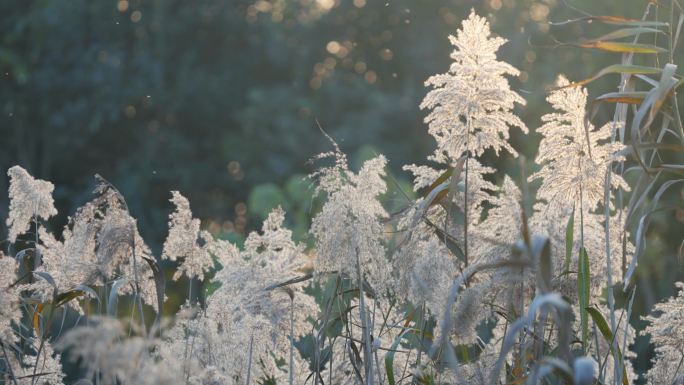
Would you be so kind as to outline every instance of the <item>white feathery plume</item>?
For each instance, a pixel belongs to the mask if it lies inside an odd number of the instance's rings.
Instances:
[[[653,366],[646,374],[647,384],[652,385],[662,385],[681,384],[684,380],[684,337],[684,290],[684,283],[679,282],[675,284],[679,290],[677,295],[655,305],[655,314],[643,317],[649,324],[642,333],[650,336],[651,343],[655,345],[656,356],[653,361]]]
[[[544,124],[537,131],[543,135],[535,162],[543,168],[530,176],[529,180],[543,179],[543,183],[538,192],[538,198],[545,201],[554,208],[565,209],[575,207],[580,208],[580,197],[584,198],[581,203],[585,211],[592,211],[603,201],[606,169],[614,162],[625,159],[619,153],[625,146],[618,142],[610,143],[610,138],[615,128],[612,122],[597,129],[590,123],[585,121],[587,98],[587,92],[585,88],[569,86],[569,81],[561,74],[556,83],[559,89],[551,92],[547,99],[556,111],[542,116]],[[611,180],[611,188],[622,188],[629,191],[628,185],[621,176],[614,174]]]
[[[196,357],[201,367],[214,366],[230,377],[243,381],[250,366],[249,345],[252,352],[251,374],[253,378],[261,378],[267,375],[284,376],[283,371],[275,362],[290,348],[290,332],[292,326],[295,340],[311,331],[311,324],[308,319],[317,313],[318,307],[313,297],[304,291],[305,282],[278,287],[282,283],[303,275],[299,270],[309,261],[303,252],[303,246],[291,240],[291,231],[283,228],[284,211],[277,207],[264,222],[262,234],[254,232],[248,236],[244,252],[234,252],[221,257],[220,262],[223,267],[213,280],[221,285],[207,300],[206,314],[181,326],[190,330],[195,335]],[[304,360],[297,351],[294,355],[296,377],[304,382],[307,372],[302,369]],[[176,343],[176,351],[185,345]],[[235,350],[236,345],[244,348]],[[293,325],[289,324],[293,315]]]
[[[327,194],[327,200],[322,209],[313,220],[310,232],[316,239],[316,258],[314,264],[316,274],[335,272],[345,274],[358,282],[356,269],[358,264],[362,273],[379,294],[386,293],[390,269],[383,244],[384,232],[383,219],[387,218],[388,214],[377,198],[386,191],[386,185],[383,179],[386,160],[384,156],[380,155],[365,162],[358,174],[349,170],[344,154],[336,146],[336,151],[322,156],[333,156],[336,161],[334,166],[321,169],[310,176],[318,181],[317,191]]]
[[[214,248],[214,238],[209,232],[200,230],[200,220],[192,217],[189,201],[177,191],[173,191],[171,200],[177,208],[169,217],[169,234],[165,241],[163,248],[162,258],[174,261],[183,257],[182,262],[173,277],[174,281],[184,275],[191,279],[196,278],[203,281],[205,275],[214,265],[211,252]]]
[[[20,300],[18,289],[10,286],[17,280],[17,263],[15,259],[7,256],[0,251],[0,340],[10,343],[18,342],[18,339],[12,325],[20,325],[21,321]]]
[[[98,377],[98,383],[103,385],[130,384],[139,384],[180,385],[186,383],[180,369],[183,365],[178,361],[178,357],[165,356],[163,360],[151,353],[159,349],[160,341],[155,338],[132,335],[118,319],[106,317],[92,317],[87,325],[83,325],[70,330],[58,341],[56,348],[61,351],[68,351],[67,358],[73,361],[79,360],[85,371],[85,378]]]
[[[9,215],[6,221],[9,231],[8,237],[10,242],[15,242],[18,236],[27,232],[30,228],[31,221],[35,218],[39,218],[46,220],[57,213],[52,195],[55,186],[50,182],[33,178],[26,170],[19,166],[14,166],[9,169],[7,174],[10,178],[9,195],[10,200]]]
[[[471,11],[469,18],[463,21],[462,26],[455,36],[449,37],[454,49],[450,57],[454,60],[447,73],[433,76],[426,81],[426,85],[434,88],[426,95],[420,107],[432,110],[425,120],[429,125],[429,133],[437,140],[437,148],[431,159],[440,163],[451,164],[463,155],[469,152],[471,156],[479,156],[488,148],[493,148],[497,154],[502,148],[517,156],[516,151],[508,144],[509,128],[515,126],[527,132],[526,126],[512,111],[516,103],[524,106],[525,102],[516,92],[511,90],[505,75],[517,76],[519,71],[507,63],[497,60],[496,52],[507,41],[501,37],[492,37],[488,21]]]

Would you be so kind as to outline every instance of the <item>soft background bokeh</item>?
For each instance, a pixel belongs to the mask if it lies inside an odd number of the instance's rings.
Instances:
[[[60,215],[50,223],[60,229],[67,216],[88,199],[97,172],[118,187],[125,196],[147,242],[158,254],[167,230],[170,190],[179,190],[190,199],[193,210],[210,232],[238,241],[279,204],[288,211],[288,222],[300,239],[305,239],[311,213],[317,207],[304,176],[313,169],[306,160],[330,147],[315,120],[349,153],[354,165],[378,152],[390,158],[392,192],[386,197],[388,205],[401,205],[400,188],[408,193],[408,178],[401,170],[403,164],[424,161],[433,146],[418,106],[425,94],[424,79],[448,69],[451,48],[447,39],[472,8],[489,17],[494,32],[509,39],[499,55],[522,71],[520,78],[511,79],[512,87],[525,97],[529,104],[518,112],[533,131],[541,115],[548,112],[544,92],[560,72],[577,81],[620,59],[619,55],[568,47],[549,48],[553,41],[572,42],[601,35],[610,29],[590,22],[551,27],[548,22],[583,16],[559,0],[420,0],[201,0],[1,1],[0,9],[0,170],[19,163],[37,177],[53,181]],[[656,213],[649,230],[647,255],[638,270],[636,316],[645,314],[654,302],[673,293],[673,281],[684,279],[679,250],[684,230],[684,210]],[[641,17],[647,0],[596,1],[576,0],[571,5],[596,15]],[[525,136],[515,130],[512,145],[527,157],[530,172],[539,138],[536,134]],[[618,77],[612,76],[590,84],[592,96],[616,90]],[[496,161],[500,170],[520,181],[520,164],[509,157]],[[0,217],[7,217],[7,177],[0,178]],[[681,207],[684,191],[671,190],[662,203]],[[603,124],[612,114],[608,106],[597,113],[594,123]],[[641,339],[637,351],[647,357],[650,353]],[[646,358],[637,363],[638,370],[648,366]]]

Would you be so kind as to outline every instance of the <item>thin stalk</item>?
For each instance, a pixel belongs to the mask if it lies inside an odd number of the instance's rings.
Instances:
[[[329,384],[332,384],[333,363],[334,353],[334,346],[335,340],[331,338],[330,349],[329,369]]]
[[[378,384],[383,385],[384,382],[381,376],[380,366],[377,354],[377,348],[373,353],[375,360],[377,369],[376,371],[378,379]],[[376,315],[377,311],[376,309],[377,301],[374,297],[373,304],[372,319],[370,327],[371,330],[375,330]],[[381,332],[382,334],[382,329],[385,325],[386,320],[387,319],[383,320],[383,324],[380,329],[377,336],[379,343]]]
[[[34,254],[35,255],[34,262],[34,270],[38,269],[41,266],[42,262],[42,257],[39,249],[38,246],[39,239],[38,238],[38,220],[36,215],[33,216],[33,217],[35,233]]]
[[[601,357],[601,353],[600,349],[598,332],[596,326],[596,322],[592,323],[592,328],[594,336],[596,355],[596,357]],[[601,384],[605,384],[605,362],[599,362],[599,371],[598,380],[599,378]],[[615,340],[615,338],[612,339]]]
[[[289,363],[289,385],[293,385],[294,381],[293,371],[294,369],[294,297],[291,298],[290,315],[290,340]]]
[[[586,266],[584,266],[585,259],[582,254],[587,252],[584,248],[584,221],[583,198],[583,191],[582,184],[581,181],[579,185],[580,195],[580,253],[578,257],[579,264],[578,264],[580,272],[585,271]],[[584,326],[583,322],[582,331],[582,347],[583,355],[587,354],[588,347],[586,345],[586,335]],[[586,314],[585,309],[580,309],[580,314]],[[579,271],[578,274],[578,285],[580,285],[579,278]],[[580,164],[580,175],[582,172]],[[590,277],[585,277],[588,279]],[[579,302],[581,303],[581,299]]]
[[[42,353],[47,334],[52,323],[54,312],[54,306],[52,306],[49,313],[48,317],[47,322],[43,328],[41,328],[41,337],[38,352],[37,350],[36,363],[33,372],[33,376],[31,384],[34,385],[37,378],[36,375],[40,357],[41,353]],[[56,300],[53,300],[53,303],[56,303]],[[56,296],[56,290],[55,292],[55,298]]]
[[[674,0],[671,0],[670,16],[669,27],[670,32],[669,35],[669,63],[674,63],[674,41],[675,33],[677,33],[673,30],[674,24],[674,7],[675,3]]]
[[[583,250],[584,248],[584,223],[583,196],[583,187],[581,181],[579,186],[580,196],[580,245]],[[582,171],[580,168],[580,173],[582,173]]]
[[[62,319],[60,324],[60,328],[57,337],[58,338],[60,337],[65,323],[66,317],[66,311],[63,307],[62,310]]]
[[[253,348],[253,335],[251,335],[250,338],[249,348],[248,357],[248,365],[246,379],[245,385],[249,385],[250,381],[251,373],[252,358]]]
[[[136,252],[135,247],[136,243],[135,236],[136,232],[134,227],[131,234],[131,246],[130,244],[132,254],[134,274],[135,284],[135,298],[137,303],[143,335],[147,335],[141,298],[141,292],[139,282],[139,276],[137,264]]]
[[[320,355],[320,332],[314,330],[313,336],[315,340],[316,347],[314,351],[314,363],[315,367],[314,380],[314,385],[319,385],[320,369],[321,360]]]
[[[357,257],[357,271],[360,305],[360,312],[362,327],[364,358],[365,375],[366,377],[365,381],[367,385],[372,385],[373,381],[372,379],[373,373],[372,351],[370,333],[368,326],[367,311],[365,301],[365,295],[363,287],[363,278],[361,272],[360,255],[358,247],[356,251]]]
[[[421,311],[420,344],[420,348],[418,351],[417,360],[416,362],[417,368],[420,368],[422,355],[422,352],[424,348],[424,344],[425,322],[425,301],[423,301],[423,303],[421,307]],[[414,381],[415,383],[415,378]]]
[[[677,368],[674,372],[673,378],[672,379],[670,383],[673,384],[675,384],[680,368],[681,370],[682,365],[684,362],[684,352],[681,352],[681,357],[678,364]]]
[[[610,165],[609,165],[606,172],[605,191],[604,203],[605,231],[605,240],[607,279],[608,305],[610,314],[611,332],[616,336],[617,330],[615,316],[615,305],[612,278],[611,250],[610,239],[610,191],[612,171]],[[618,362],[617,358],[614,357],[615,364],[614,367],[614,378],[620,379],[622,372],[622,362]],[[614,351],[617,351],[618,343],[617,339],[614,339],[613,343],[614,347]]]
[[[183,366],[183,372],[186,383],[188,382],[189,376],[190,374],[189,369],[188,350],[189,344],[189,340],[188,335],[186,335],[185,342],[183,360],[184,365]]]
[[[13,372],[12,366],[10,362],[9,357],[4,344],[1,340],[0,343],[0,347],[2,347],[2,348],[10,375],[12,378],[14,385],[18,385],[16,377]]]
[[[467,135],[466,144],[466,155],[465,166],[464,189],[464,263],[466,269],[469,265],[468,242],[468,223],[469,189],[469,156],[468,143],[469,135]],[[468,125],[468,129],[469,131],[470,122]]]
[[[320,322],[321,326],[319,330],[314,330],[313,336],[315,339],[314,360],[315,368],[314,385],[318,385],[322,378],[320,375],[320,363],[321,365],[320,352],[321,336],[325,337],[325,329],[327,326],[331,312],[335,303],[335,299],[339,294],[339,290],[341,282],[340,274],[339,273],[335,275],[335,287],[333,295],[328,298],[324,314]]]
[[[378,357],[377,350],[373,352],[376,365],[378,369],[378,370],[376,370],[378,380],[378,384],[380,385],[384,385],[384,381],[382,377],[381,371],[379,369],[381,367],[379,361]]]

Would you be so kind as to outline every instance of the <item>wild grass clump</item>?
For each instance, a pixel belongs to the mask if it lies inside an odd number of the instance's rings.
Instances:
[[[551,108],[536,131],[542,138],[535,161],[538,169],[529,176],[504,176],[497,185],[482,153],[490,151],[511,161],[519,155],[509,141],[510,130],[529,131],[516,112],[526,101],[509,86],[508,79],[519,71],[496,56],[505,39],[492,36],[487,20],[472,12],[452,39],[454,61],[446,73],[431,77],[426,83],[430,90],[420,106],[428,111],[426,124],[437,145],[427,165],[408,165],[419,199],[407,199],[401,211],[389,213],[380,199],[387,190],[386,159],[382,154],[365,162],[357,173],[349,168],[346,156],[331,138],[334,150],[314,157],[315,161],[333,160],[309,176],[325,202],[311,223],[309,248],[284,227],[286,213],[278,207],[265,219],[261,230],[250,233],[241,248],[202,229],[200,220],[193,217],[190,202],[176,190],[170,194],[175,210],[169,216],[169,233],[159,260],[146,245],[121,193],[99,176],[94,198],[76,211],[57,238],[44,222],[55,214],[51,182],[35,179],[19,165],[10,168],[8,250],[0,255],[0,373],[5,384],[64,384],[66,364],[79,366],[79,384],[389,384],[634,384],[641,374],[648,384],[684,384],[684,291],[656,307],[644,331],[657,348],[652,370],[636,374],[630,348],[638,332],[630,325],[635,288],[632,276],[645,247],[649,216],[662,208],[657,201],[669,187],[681,182],[682,164],[662,163],[664,151],[682,151],[684,139],[675,92],[682,82],[672,58],[680,30],[672,25],[649,20],[651,2],[642,20],[600,17],[590,19],[617,25],[617,31],[603,40],[579,45],[623,53],[622,62],[585,81],[571,82],[561,74],[547,98]],[[186,302],[172,317],[164,317],[166,282],[158,260],[172,261],[178,266],[171,279],[201,282],[203,301],[195,301],[190,283]],[[634,57],[664,50],[638,41],[643,34],[668,33],[670,60],[659,66],[633,65]],[[606,73],[621,73],[619,90],[590,101],[584,85]],[[594,126],[589,108],[615,108],[614,120]],[[640,173],[635,184],[626,183],[626,171]],[[119,314],[121,297],[129,300],[128,314]],[[615,291],[628,299],[621,308],[616,304]],[[541,183],[534,197],[527,183]]]

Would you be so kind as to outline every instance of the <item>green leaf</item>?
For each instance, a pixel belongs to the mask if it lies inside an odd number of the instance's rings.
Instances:
[[[612,353],[616,360],[623,362],[622,355],[618,345],[614,343],[613,339],[614,339],[612,331],[607,322],[599,310],[592,307],[588,307],[584,310],[589,314],[603,336],[605,340],[611,348]],[[629,385],[629,383],[626,370],[624,365],[622,365],[623,369],[623,378],[622,385]]]
[[[539,262],[539,282],[541,290],[545,293],[551,291],[553,272],[553,266],[551,248],[551,244],[548,238],[544,237],[534,237],[532,241],[533,243],[532,249],[533,249]]]
[[[578,260],[578,293],[580,313],[582,344],[585,354],[588,347],[589,328],[588,327],[588,315],[586,309],[589,305],[590,285],[590,276],[589,259],[586,250],[583,246],[580,250],[580,254]]]
[[[437,188],[446,182],[451,178],[454,177],[456,181],[460,180],[460,175],[463,169],[465,163],[466,157],[460,157],[454,167],[448,167],[424,192],[422,196],[427,199],[430,194]],[[435,204],[439,202],[449,193],[448,189],[440,191],[432,200]]]
[[[463,251],[454,237],[447,233],[442,229],[427,219],[425,221],[429,226],[433,228],[439,239],[444,242],[447,248],[461,261],[465,261],[465,255]]]
[[[574,220],[575,212],[574,207],[572,213],[567,223],[566,228],[566,234],[565,238],[566,244],[565,243],[566,249],[564,270],[568,272],[570,265],[572,252],[574,240]]]
[[[94,298],[99,299],[97,293],[91,288],[84,285],[79,285],[77,288],[58,294],[56,299],[55,306],[59,307],[72,300],[79,297],[87,294]]]
[[[398,348],[401,341],[406,334],[412,330],[406,329],[396,337],[391,346],[389,351],[385,356],[385,364],[388,381],[390,385],[397,385],[394,377],[393,366],[394,357],[395,353]]]
[[[160,325],[161,320],[161,316],[163,312],[163,306],[165,294],[165,287],[166,283],[163,271],[154,258],[143,257],[150,267],[152,271],[155,284],[155,289],[157,296],[157,313],[155,319],[155,324]]]

